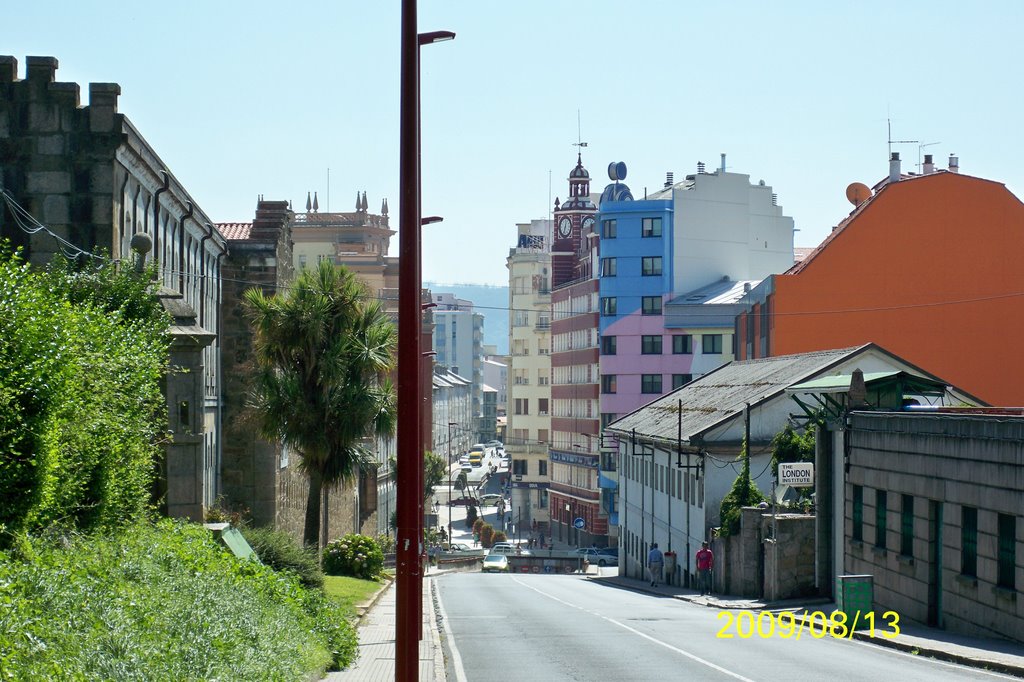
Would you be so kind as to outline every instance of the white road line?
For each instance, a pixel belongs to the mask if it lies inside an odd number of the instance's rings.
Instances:
[[[460,655],[456,645],[454,636],[449,624],[449,619],[443,605],[440,590],[436,590],[437,606],[441,616],[444,629],[447,638],[452,660],[452,666],[455,676],[457,682],[467,682],[467,680]]]
[[[703,665],[743,682],[754,682],[751,679],[721,667],[697,656],[653,637],[621,622],[599,613],[565,601],[557,597],[527,584],[513,576],[513,580],[523,586],[559,603],[595,616],[681,655]]]

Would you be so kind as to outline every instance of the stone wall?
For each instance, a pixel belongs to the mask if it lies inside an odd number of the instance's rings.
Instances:
[[[713,582],[715,593],[775,600],[812,594],[815,589],[815,519],[813,515],[781,513],[776,517],[778,544],[772,538],[772,511],[756,507],[742,509],[740,534],[733,536],[715,538],[711,546],[716,558]]]
[[[773,522],[771,514],[762,515],[762,534],[765,539],[763,595],[766,600],[779,600],[807,596],[815,594],[815,515],[779,513],[774,522],[777,526],[777,541],[772,539],[771,529]]]

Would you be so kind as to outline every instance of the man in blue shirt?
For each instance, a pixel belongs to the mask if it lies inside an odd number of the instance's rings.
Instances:
[[[648,555],[648,569],[650,576],[651,586],[657,587],[662,578],[663,566],[663,555],[656,542],[654,543]]]

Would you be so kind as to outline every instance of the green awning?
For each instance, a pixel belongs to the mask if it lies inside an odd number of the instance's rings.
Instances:
[[[847,374],[822,377],[814,380],[793,385],[785,389],[787,393],[809,392],[818,393],[844,393],[849,391],[852,375]],[[864,380],[866,385],[874,381],[892,377],[901,374],[899,370],[886,372],[864,373]],[[928,381],[922,377],[915,377],[916,380]]]

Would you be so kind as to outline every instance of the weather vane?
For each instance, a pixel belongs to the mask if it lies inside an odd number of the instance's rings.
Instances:
[[[579,148],[587,147],[589,143],[582,141],[581,136],[580,115],[580,111],[578,108],[577,114],[578,122],[577,120],[578,132],[578,140],[576,143],[572,143],[572,146],[576,146]]]

